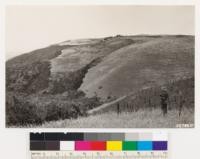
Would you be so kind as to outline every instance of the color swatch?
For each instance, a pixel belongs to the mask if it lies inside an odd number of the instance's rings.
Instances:
[[[121,151],[122,149],[122,141],[107,141],[106,144],[106,150],[111,151]]]
[[[149,151],[153,150],[153,145],[152,147],[153,143],[152,141],[140,141],[138,142],[137,143],[137,150],[144,151],[151,150]]]
[[[135,151],[137,150],[137,143],[139,142],[133,141],[123,141],[123,148],[121,148],[125,151],[132,151],[130,150]]]
[[[167,135],[162,133],[153,134],[151,133],[96,133],[30,133],[30,150],[33,151],[52,151],[50,150],[59,151],[166,151],[168,148]]]

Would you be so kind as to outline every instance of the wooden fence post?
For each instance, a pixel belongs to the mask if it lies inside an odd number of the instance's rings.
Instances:
[[[118,102],[117,104],[117,113],[119,116],[120,112],[120,106]]]

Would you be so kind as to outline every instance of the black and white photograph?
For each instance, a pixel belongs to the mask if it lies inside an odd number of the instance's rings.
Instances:
[[[194,95],[195,85],[194,68],[195,46],[195,7],[191,5],[88,5],[7,5],[6,10],[5,40],[6,50],[6,94],[6,116],[6,127],[11,128],[194,128],[194,116],[195,112]]]

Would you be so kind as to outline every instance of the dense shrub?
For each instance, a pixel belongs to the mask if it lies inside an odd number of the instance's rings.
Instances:
[[[87,115],[86,112],[89,109],[99,106],[101,103],[98,98],[85,98],[81,92],[77,93],[72,93],[71,91],[71,93],[55,95],[42,95],[38,96],[38,94],[28,96],[24,94],[21,94],[16,97],[15,95],[11,93],[7,93],[6,104],[6,121],[8,125],[17,125],[36,124],[40,124],[46,121],[58,120],[62,119],[77,118],[78,116],[82,116]],[[79,97],[76,99],[70,99],[73,97]]]
[[[42,107],[34,107],[36,106],[32,104],[25,100],[24,99],[22,96],[20,98],[22,99],[16,98],[14,95],[9,97],[10,99],[10,101],[7,100],[6,106],[7,104],[6,111],[6,121],[8,125],[12,124],[13,125],[23,125],[28,123],[30,124],[37,123],[35,124],[40,124],[44,121],[44,117],[45,109],[44,111]]]
[[[32,64],[29,65],[16,68],[9,68],[9,66],[6,70],[6,87],[7,91],[13,91],[25,93],[34,93],[44,89],[48,87],[49,78],[50,74],[50,64],[48,61],[44,61],[42,62],[36,62]]]
[[[102,60],[99,58],[97,58],[91,61],[91,62],[80,69],[78,70],[65,73],[57,73],[50,79],[49,84],[49,91],[51,94],[55,94],[62,93],[66,91],[73,91],[78,89],[81,85],[85,76],[89,69],[99,63]]]

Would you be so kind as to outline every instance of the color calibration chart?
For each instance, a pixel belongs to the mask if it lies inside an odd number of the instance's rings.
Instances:
[[[30,133],[30,158],[33,159],[167,159],[168,153],[168,135],[165,133],[79,133],[75,132],[65,133],[57,133],[59,132],[52,133],[49,132],[45,133]]]

